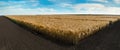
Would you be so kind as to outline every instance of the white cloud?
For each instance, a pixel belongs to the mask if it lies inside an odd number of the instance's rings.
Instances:
[[[79,13],[86,14],[120,14],[120,7],[110,7],[103,5],[105,4],[94,3],[90,3],[76,4],[71,4],[66,1],[70,1],[68,0],[48,0],[51,1],[58,3],[56,7],[59,6],[61,7],[61,9],[47,8],[42,8],[38,7],[38,8],[33,7],[33,8],[32,10],[32,6],[37,6],[38,4],[38,2],[35,2],[38,0],[32,0],[27,2],[33,2],[33,4],[29,5],[30,4],[26,5],[27,4],[26,1],[22,1],[18,3],[19,2],[0,2],[1,4],[0,5],[9,5],[7,6],[2,7],[0,8],[1,12],[0,10],[0,15],[3,14],[17,14],[15,15],[20,14],[62,14],[62,13],[66,14],[70,13],[71,14],[76,14],[74,13],[79,14]],[[116,4],[120,3],[120,0],[114,0]],[[105,2],[108,0],[95,0],[98,1]],[[30,6],[31,7],[26,7],[26,6]],[[65,3],[66,2],[68,3]],[[35,3],[37,4],[34,4]]]
[[[120,7],[108,7],[102,4],[73,4],[75,5],[69,4],[64,4],[63,3],[64,7],[68,7],[74,10],[70,11],[70,10],[67,12],[63,11],[65,12],[59,12],[55,9],[51,8],[37,8],[31,9],[29,8],[25,9],[27,8],[22,8],[21,5],[17,6],[12,6],[6,7],[2,10],[0,12],[2,14],[7,15],[5,14],[10,15],[14,14],[17,15],[24,15],[28,14],[29,16],[29,14],[33,15],[38,14],[63,14],[61,13],[66,14],[81,14],[79,13],[84,14],[120,14]],[[75,12],[72,12],[73,11]]]
[[[72,7],[72,4],[64,3],[62,3],[57,6],[66,7]]]
[[[30,0],[28,1],[32,3],[32,6],[38,6],[39,4],[39,0]]]
[[[109,7],[105,6],[102,4],[75,4],[74,6],[73,4],[71,8],[77,12],[77,13],[81,13],[92,14],[120,14],[120,7]]]
[[[10,1],[6,2],[4,1],[0,1],[0,5],[17,5],[22,4],[23,5],[27,2],[23,1],[16,2],[14,1]]]
[[[11,6],[12,4],[12,6],[16,5],[20,5],[24,6],[28,5],[29,6],[38,6],[40,4],[39,1],[40,0],[27,0],[23,1],[10,1],[6,2],[4,1],[0,1],[0,6]]]
[[[114,0],[115,3],[120,4],[120,0]]]
[[[22,8],[11,7],[13,6],[9,7],[6,7],[8,8],[1,11],[0,12],[1,14],[8,15],[32,15],[43,14],[47,14],[51,13],[56,12],[56,10],[52,8],[38,8],[32,9],[28,8],[30,9]]]
[[[72,7],[75,9],[75,10],[80,12],[81,11],[86,13],[90,13],[94,14],[98,13],[99,14],[120,14],[120,7],[107,7],[101,4],[78,4]],[[86,10],[83,10],[84,9]]]
[[[72,3],[76,0],[48,0],[48,1],[56,3]]]
[[[89,1],[100,2],[108,2],[108,0],[87,0]]]
[[[52,8],[40,8],[40,7],[34,7],[34,6],[37,6],[39,2],[37,0],[31,0],[31,1],[20,1],[20,2],[17,2],[15,1],[15,2],[9,1],[9,2],[0,2],[1,3],[0,6],[3,6],[3,7],[0,7],[0,15],[4,14],[3,15],[17,15],[18,14],[18,15],[26,15],[26,14],[29,14],[30,15],[30,14],[48,14],[48,13],[53,13],[53,12],[56,12],[56,10]],[[32,4],[31,3],[32,3]],[[4,6],[5,5],[5,6]],[[30,6],[31,6],[31,7]],[[33,7],[32,7],[33,6]]]
[[[56,10],[52,8],[38,8],[36,9],[42,12],[56,12]]]
[[[73,8],[76,10],[80,10],[84,8],[88,10],[93,10],[101,8],[105,7],[104,6],[100,4],[75,4],[77,5],[73,5],[72,9]]]

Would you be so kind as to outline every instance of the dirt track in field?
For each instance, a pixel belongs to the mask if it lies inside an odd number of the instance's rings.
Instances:
[[[24,29],[21,27],[12,22],[3,16],[0,16],[0,50],[120,50],[120,21],[115,22],[115,23],[108,28],[106,28],[98,32],[94,35],[87,38],[81,41],[78,45],[74,46],[65,46],[57,44],[49,40],[39,36],[39,37],[35,35],[29,31],[25,29]]]

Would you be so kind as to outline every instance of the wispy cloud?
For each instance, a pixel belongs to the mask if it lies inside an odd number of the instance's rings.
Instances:
[[[90,1],[97,2],[101,2],[106,3],[110,1],[107,0],[87,0]]]
[[[20,1],[16,0],[0,0],[0,8],[1,12],[0,10],[0,15],[3,14],[53,14],[51,13],[55,14],[59,14],[63,13],[66,14],[70,13],[71,15],[71,13],[76,14],[74,13],[81,14],[120,14],[120,7],[119,3],[120,5],[120,0],[18,0]]]
[[[87,3],[85,4],[65,4],[64,8],[65,7],[67,7],[68,9],[68,7],[75,11],[75,13],[89,14],[120,14],[120,7],[112,7],[106,6],[102,4],[93,3],[91,4]],[[63,5],[64,5],[64,4],[63,3]]]
[[[76,0],[47,0],[55,3],[71,3],[75,1]]]
[[[73,4],[66,3],[62,3],[57,6],[66,7],[71,7],[72,5]]]
[[[4,15],[19,15],[20,13],[21,15],[31,14],[31,15],[35,15],[35,14],[47,14],[47,13],[53,13],[53,12],[56,12],[56,10],[54,8],[47,8],[47,7],[36,7],[37,5],[39,5],[39,4],[37,4],[39,2],[35,0],[33,1],[33,0],[30,1],[19,1],[19,2],[14,1],[14,2],[10,1],[9,2],[4,2],[4,1],[0,2],[0,3],[2,3],[2,4],[0,4],[0,6],[2,6],[3,5],[3,7],[0,7],[0,9],[1,11],[0,11],[0,14],[4,14]],[[32,3],[31,3],[32,2]],[[35,7],[35,8],[34,8]]]
[[[47,14],[56,12],[56,10],[51,8],[42,8],[30,9],[18,8],[16,9],[6,9],[8,10],[4,9],[6,10],[2,10],[2,14],[9,15],[14,15],[14,14],[18,15],[19,14],[24,15],[28,14],[27,15],[29,14],[32,15],[43,14]],[[9,12],[6,12],[7,11]],[[1,13],[1,12],[0,11],[0,13]]]
[[[115,0],[113,1],[117,4],[120,4],[120,0]]]

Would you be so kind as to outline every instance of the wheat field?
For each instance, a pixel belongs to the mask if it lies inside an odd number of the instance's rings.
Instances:
[[[96,16],[83,16],[67,15],[32,15],[34,16],[30,15],[20,15],[14,16],[16,15],[10,15],[12,16],[8,16],[6,17],[12,20],[17,22],[18,23],[30,28],[31,29],[35,30],[39,32],[43,32],[41,33],[44,34],[47,36],[54,38],[59,39],[63,41],[66,41],[72,43],[76,43],[74,44],[78,43],[81,39],[83,39],[88,36],[91,35],[96,32],[107,26],[109,26],[109,23],[113,23],[118,20],[116,19],[118,18],[113,17],[103,16],[100,17]]]

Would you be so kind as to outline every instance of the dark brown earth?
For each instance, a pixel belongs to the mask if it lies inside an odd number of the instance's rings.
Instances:
[[[60,45],[47,39],[43,37],[34,35],[33,33],[19,26],[3,16],[1,16],[0,19],[0,50],[120,50],[120,21],[118,21],[108,27],[104,28],[104,29],[99,31],[93,35],[86,38],[80,41],[79,44],[71,46],[65,45]]]

